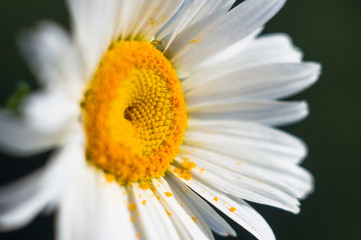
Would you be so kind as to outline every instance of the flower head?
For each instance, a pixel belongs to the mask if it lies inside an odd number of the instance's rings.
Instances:
[[[319,78],[320,64],[302,62],[302,55],[285,34],[260,35],[265,23],[282,8],[285,0],[247,0],[231,10],[234,0],[106,0],[67,0],[71,15],[72,31],[71,35],[55,24],[43,23],[22,37],[22,48],[30,65],[43,87],[41,91],[25,98],[21,107],[21,117],[5,111],[0,111],[0,145],[3,151],[25,156],[56,148],[56,152],[44,168],[13,184],[0,190],[0,229],[6,230],[19,227],[27,223],[44,209],[57,209],[57,237],[63,239],[214,239],[212,231],[220,235],[237,235],[228,223],[217,214],[209,204],[220,210],[259,239],[273,239],[274,235],[265,221],[246,201],[269,205],[295,213],[299,211],[299,198],[303,198],[313,189],[312,176],[298,164],[304,159],[307,151],[302,141],[273,127],[297,122],[308,114],[306,102],[287,102],[278,100],[306,89]]]

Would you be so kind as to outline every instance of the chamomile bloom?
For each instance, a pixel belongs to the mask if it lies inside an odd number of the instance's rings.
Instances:
[[[56,152],[45,167],[21,180],[0,189],[0,230],[10,230],[23,226],[43,211],[56,210],[57,239],[71,239],[214,239],[212,231],[220,235],[237,235],[228,223],[213,210],[212,205],[260,239],[275,239],[272,231],[265,221],[246,201],[269,205],[295,213],[299,211],[299,199],[305,197],[312,189],[312,176],[299,165],[307,153],[302,141],[273,127],[293,123],[305,117],[309,111],[305,102],[279,100],[307,88],[318,79],[320,68],[319,64],[301,62],[302,54],[292,44],[288,36],[283,34],[259,35],[265,23],[281,9],[286,0],[247,0],[231,10],[235,0],[68,0],[67,4],[71,15],[72,30],[71,35],[54,23],[44,22],[24,34],[21,45],[30,66],[42,85],[42,90],[25,98],[21,107],[21,116],[4,111],[0,115],[0,142],[3,151],[22,156],[26,156],[55,148]]]

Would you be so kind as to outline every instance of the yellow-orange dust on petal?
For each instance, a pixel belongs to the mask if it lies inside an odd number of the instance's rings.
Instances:
[[[196,219],[197,221],[196,217],[192,217],[192,220],[196,223],[197,222]]]
[[[104,175],[106,180],[109,182],[113,182],[115,179],[114,175],[106,173]]]
[[[129,210],[133,211],[134,210],[136,209],[136,205],[132,203],[130,203],[129,206]]]
[[[196,164],[195,163],[188,160],[184,160],[183,163],[183,167],[184,165],[185,170],[189,171],[196,167]]]
[[[188,159],[184,159],[186,160],[183,160],[182,165],[183,168],[177,168],[173,169],[173,172],[179,175],[177,176],[186,180],[190,180],[192,176],[191,170],[196,167],[196,164]]]
[[[165,192],[165,194],[168,198],[169,197],[173,196],[173,194],[169,192]]]
[[[229,209],[232,213],[236,211],[236,208],[232,207]]]
[[[166,212],[169,217],[171,217],[171,212],[169,212],[166,208],[165,210]]]
[[[149,42],[121,40],[113,43],[103,57],[85,93],[81,103],[83,124],[87,139],[86,150],[86,158],[88,162],[112,176],[121,184],[146,181],[158,177],[163,177],[170,164],[177,155],[182,141],[187,124],[186,108],[183,93],[175,71],[170,63],[159,50]]]
[[[140,188],[142,188],[144,190],[150,189],[151,187],[149,183],[147,182],[142,182],[141,184],[140,182],[140,186],[139,184]]]
[[[214,198],[214,201],[218,202],[218,199],[216,195]]]

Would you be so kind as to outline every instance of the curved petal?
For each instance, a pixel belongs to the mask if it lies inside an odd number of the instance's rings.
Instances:
[[[59,143],[60,140],[58,135],[52,132],[45,132],[39,131],[32,126],[30,126],[21,119],[19,117],[0,112],[0,147],[2,151],[18,156],[26,156],[42,152],[50,149]]]
[[[214,240],[214,237],[212,233],[210,228],[203,218],[203,217],[199,211],[194,205],[196,205],[187,197],[186,192],[189,190],[186,188],[182,188],[177,182],[173,181],[172,182],[172,178],[166,178],[167,182],[170,187],[171,188],[174,195],[174,197],[181,206],[185,211],[192,219],[196,224],[201,231],[206,235],[209,240]]]
[[[167,173],[166,178],[167,182],[173,185],[172,189],[179,189],[180,193],[177,195],[179,196],[181,195],[190,200],[197,209],[202,216],[204,220],[215,233],[222,236],[236,236],[236,232],[232,228],[213,208],[209,206],[209,204],[192,191],[183,183],[177,178],[173,174]]]
[[[182,153],[178,156],[183,159],[188,159],[196,164],[200,168],[216,174],[219,168],[219,172],[226,174],[236,182],[240,179],[249,178],[253,180],[258,186],[260,182],[264,184],[269,185],[295,198],[303,198],[309,194],[313,189],[313,178],[311,174],[300,166],[293,164],[284,162],[260,164],[246,161],[242,161],[238,158],[228,156],[197,148],[186,147],[182,149]]]
[[[139,187],[139,184],[135,183],[128,191],[129,197],[131,201],[135,203],[136,209],[134,210],[136,213],[138,219],[139,217],[139,228],[142,235],[145,239],[153,240],[164,239],[172,239],[176,240],[180,238],[168,215],[155,195],[150,189],[145,190]]]
[[[78,103],[61,92],[56,90],[47,89],[30,95],[22,102],[21,108],[21,112],[24,118],[24,121],[31,126],[42,131],[49,132],[58,132],[62,134],[61,132],[66,130],[69,126],[77,124],[80,114],[80,107]]]
[[[181,5],[183,0],[168,1],[165,3],[161,0],[109,0],[105,1],[91,0],[67,0],[72,19],[72,26],[74,30],[76,40],[86,63],[87,68],[88,78],[94,73],[104,53],[108,49],[112,42],[119,38],[124,39],[137,39],[150,40],[154,35],[173,15]]]
[[[263,25],[278,12],[285,2],[284,0],[247,0],[236,7],[203,29],[199,33],[190,30],[185,31],[176,38],[166,54],[172,62],[180,75],[184,75],[189,74],[194,66],[225,49],[229,46],[239,41],[250,34]]]
[[[193,179],[190,180],[180,179],[194,191],[205,199],[214,206],[236,222],[243,227],[252,234],[259,239],[265,239],[270,240],[275,238],[271,229],[265,220],[249,205],[244,201],[240,199],[236,202],[230,197],[226,195],[221,193],[216,190],[197,181]]]
[[[240,99],[278,99],[290,96],[303,90],[316,82],[320,73],[320,65],[316,63],[280,63],[274,64],[264,65],[238,71],[219,77],[202,80],[191,89],[185,93],[186,102],[203,102],[230,97],[236,97]]]
[[[37,78],[45,87],[60,90],[68,94],[75,99],[79,101],[82,96],[84,87],[87,79],[84,70],[83,59],[81,58],[78,50],[64,29],[54,23],[46,22],[41,22],[35,29],[31,30],[25,31],[20,39],[20,43],[25,57],[29,65],[32,69]]]
[[[225,143],[220,145],[228,144],[235,148],[242,147],[246,149],[250,148],[261,151],[265,153],[273,154],[283,160],[283,157],[293,163],[297,163],[305,157],[307,153],[307,149],[305,143],[296,137],[277,129],[270,128],[270,127],[248,122],[232,121],[203,121],[189,120],[188,125],[187,132],[185,133],[184,142],[189,145],[203,145],[220,142]]]
[[[194,105],[191,104],[187,105],[190,119],[207,120],[219,120],[246,121],[272,126],[281,126],[290,124],[302,120],[307,116],[309,112],[307,103],[302,101],[297,102],[263,101],[245,101],[236,97],[235,98],[231,98],[205,102],[204,104]]]
[[[16,182],[5,187],[0,190],[0,230],[12,230],[23,226],[29,222],[40,212],[47,206],[52,206],[58,199],[75,175],[76,171],[76,164],[74,164],[74,159],[82,158],[83,152],[79,137],[76,135],[70,139],[68,144],[56,154],[46,167]]]
[[[79,111],[80,109],[75,102],[71,101],[68,96],[63,94],[61,91],[45,90],[31,95],[26,98],[21,106],[22,116],[0,111],[0,146],[3,151],[19,156],[35,154],[50,149],[59,145],[64,142],[65,138],[75,129],[78,124]]]
[[[161,39],[165,42],[163,47],[161,49],[162,51],[166,51],[173,41],[177,35],[182,33],[186,29],[201,22],[205,25],[209,25],[211,22],[216,20],[218,18],[215,16],[220,16],[224,14],[231,8],[235,1],[236,0],[185,0],[180,8],[176,13],[170,20],[155,36],[156,39]]]
[[[289,36],[285,34],[266,34],[257,38],[253,38],[246,44],[242,42],[230,47],[220,56],[215,57],[219,60],[214,64],[208,65],[200,70],[193,73],[186,79],[182,83],[182,90],[186,92],[214,80],[223,78],[233,73],[237,73],[241,76],[240,72],[245,69],[257,67],[265,65],[280,63],[295,63],[300,62],[302,58],[302,54],[299,49],[295,48]]]
[[[166,209],[175,225],[178,229],[179,234],[181,234],[181,239],[204,239],[204,240],[208,239],[206,235],[201,231],[197,225],[192,219],[185,211],[177,201],[174,196],[174,193],[169,186],[166,181],[162,179],[158,180],[159,179],[153,179],[152,181],[155,189],[154,193],[158,196],[164,208]]]
[[[240,175],[236,173],[214,165],[210,168],[206,169],[207,165],[202,165],[199,167],[194,168],[190,171],[192,174],[192,178],[201,183],[211,186],[219,191],[232,196],[256,203],[263,204],[275,207],[295,213],[299,213],[299,202],[295,197],[272,186],[248,177]],[[183,161],[179,158],[175,158],[175,163],[182,165]]]
[[[115,181],[111,183],[106,180],[103,173],[91,166],[86,166],[85,160],[83,159],[81,168],[78,172],[77,177],[72,184],[63,195],[60,201],[59,210],[57,217],[57,239],[61,240],[96,239],[107,239],[111,240],[126,239],[134,240],[138,239],[136,233],[134,226],[131,221],[131,217],[128,208],[128,201],[126,192],[124,188],[119,186]]]

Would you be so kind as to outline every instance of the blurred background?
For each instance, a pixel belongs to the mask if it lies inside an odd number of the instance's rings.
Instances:
[[[361,0],[289,0],[284,8],[267,25],[265,32],[285,32],[292,36],[294,43],[304,51],[305,59],[321,62],[323,66],[323,73],[318,83],[305,92],[291,99],[305,99],[310,103],[311,115],[304,121],[284,129],[303,139],[309,145],[309,156],[302,165],[315,175],[316,183],[315,192],[302,202],[302,210],[298,216],[276,209],[259,205],[253,205],[260,212],[273,228],[277,239],[361,239],[361,203],[361,188],[360,184],[361,160],[360,156],[361,144],[361,81],[360,77],[361,61]],[[68,28],[68,15],[64,2],[60,0],[0,0],[0,103],[4,104],[9,96],[14,91],[19,80],[27,80],[34,90],[37,83],[20,56],[16,42],[19,31],[32,26],[40,20],[50,19]],[[0,185],[3,185],[22,176],[43,165],[48,153],[27,159],[20,159],[0,154]],[[54,216],[49,216],[40,216],[28,226],[14,232],[0,233],[0,239],[6,240],[15,239],[53,239]],[[239,235],[236,239],[254,239],[250,234],[227,219],[232,224]]]

